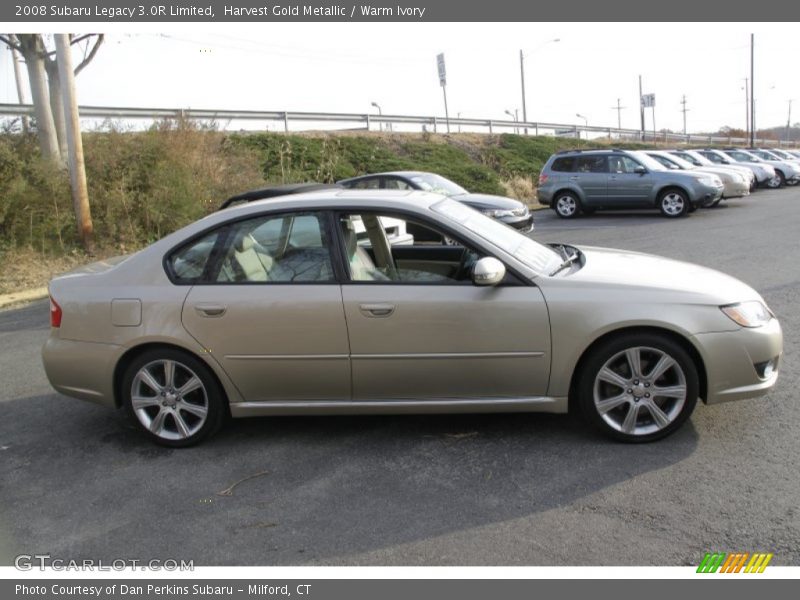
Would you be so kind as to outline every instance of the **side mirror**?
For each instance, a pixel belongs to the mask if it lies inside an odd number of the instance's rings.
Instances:
[[[477,261],[473,267],[472,276],[472,280],[475,285],[482,286],[492,286],[496,285],[502,281],[506,273],[506,269],[504,264],[495,258],[491,257],[484,257]]]
[[[647,173],[647,169],[643,166],[639,165],[634,168],[634,173],[640,174],[644,174]]]

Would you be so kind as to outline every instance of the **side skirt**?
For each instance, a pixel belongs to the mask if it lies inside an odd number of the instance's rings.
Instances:
[[[231,403],[230,408],[232,417],[307,415],[399,414],[491,413],[537,412],[556,413],[566,413],[568,405],[567,397],[529,397],[527,398],[503,398],[451,399],[447,398],[423,399],[362,400],[356,401],[332,401],[328,400],[249,402]]]

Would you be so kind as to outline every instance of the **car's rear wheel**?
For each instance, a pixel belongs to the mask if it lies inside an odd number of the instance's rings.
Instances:
[[[660,211],[665,217],[672,218],[677,218],[686,215],[691,209],[690,203],[687,196],[683,191],[676,189],[670,189],[661,193],[658,202]]]
[[[576,217],[580,211],[580,204],[578,198],[573,193],[567,192],[559,192],[556,196],[553,207],[557,215],[562,218],[567,219]]]
[[[688,419],[695,407],[699,391],[699,380],[695,364],[682,346],[668,337],[656,334],[627,334],[611,339],[595,349],[585,362],[579,375],[577,391],[580,407],[588,421],[610,437],[627,442],[647,442],[660,439],[674,432]]]
[[[775,176],[767,181],[767,187],[771,189],[777,189],[783,187],[786,183],[784,174],[781,171],[777,170],[775,172]]]
[[[134,359],[126,368],[121,387],[123,404],[137,426],[158,444],[171,447],[184,447],[194,445],[217,431],[223,421],[226,411],[224,395],[218,383],[206,365],[193,356],[180,350],[164,348],[147,351]]]

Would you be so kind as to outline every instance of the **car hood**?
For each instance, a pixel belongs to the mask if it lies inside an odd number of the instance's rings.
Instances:
[[[696,302],[722,304],[754,300],[762,300],[760,295],[748,285],[733,277],[712,269],[694,264],[648,254],[605,248],[582,246],[578,248],[586,255],[583,267],[569,276],[572,279],[609,287],[621,287],[676,293],[684,296],[687,302]]]
[[[474,193],[468,193],[464,194],[459,194],[451,196],[451,198],[479,210],[491,209],[496,210],[516,210],[524,207],[524,204],[517,200],[511,198],[494,195]]]

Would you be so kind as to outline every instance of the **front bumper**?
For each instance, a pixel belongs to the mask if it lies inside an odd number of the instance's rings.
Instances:
[[[699,351],[704,362],[707,379],[707,388],[704,399],[707,404],[713,404],[730,401],[757,397],[767,394],[777,381],[782,364],[783,340],[781,328],[777,319],[772,319],[768,324],[757,328],[744,328],[734,331],[696,334],[692,340]],[[760,365],[772,360],[776,361],[774,371],[766,376],[761,376],[758,371]]]
[[[709,205],[723,197],[724,187],[721,185],[717,188],[706,186],[700,187],[697,191],[697,196],[695,201],[695,205],[704,207]]]
[[[529,212],[527,215],[520,217],[502,217],[497,220],[516,229],[522,233],[527,233],[534,230],[534,221],[532,213]]]

